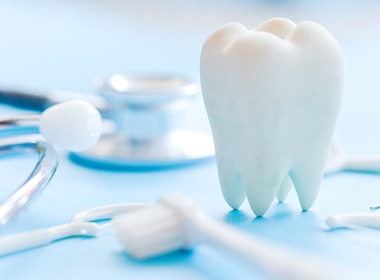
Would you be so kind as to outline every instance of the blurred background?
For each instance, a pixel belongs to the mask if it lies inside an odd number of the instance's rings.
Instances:
[[[194,1],[169,0],[165,1],[92,0],[62,1],[37,0],[32,2],[23,0],[10,1],[2,0],[0,4],[0,84],[50,89],[57,88],[92,93],[95,78],[122,71],[138,73],[181,72],[198,80],[199,57],[202,44],[209,34],[218,27],[229,22],[240,22],[250,28],[271,17],[286,17],[296,22],[307,20],[315,21],[326,27],[337,39],[342,46],[346,59],[346,90],[343,108],[337,133],[346,148],[352,153],[373,152],[380,142],[380,134],[370,132],[376,128],[380,115],[377,102],[371,102],[379,93],[378,75],[380,67],[380,5],[378,1],[306,1],[286,0],[226,1],[222,0]],[[198,124],[207,130],[207,123],[201,111]],[[355,144],[350,141],[352,130],[360,136]]]
[[[221,25],[230,22],[241,22],[249,29],[272,17],[286,17],[297,23],[306,20],[315,21],[327,28],[338,40],[345,56],[346,84],[342,110],[336,132],[336,136],[350,155],[365,154],[380,154],[380,133],[378,127],[380,116],[380,1],[320,0],[238,0],[234,1],[220,0],[141,0],[137,1],[119,0],[34,0],[0,0],[0,86],[37,89],[60,89],[95,94],[94,85],[97,79],[117,72],[146,73],[182,73],[199,81],[199,62],[202,45],[209,34]],[[170,190],[178,190],[196,198],[198,203],[212,215],[261,235],[308,251],[322,259],[335,260],[355,270],[356,279],[377,279],[380,272],[377,266],[378,246],[365,234],[346,232],[329,235],[322,233],[320,223],[329,214],[357,211],[368,212],[369,205],[380,201],[380,180],[376,174],[341,174],[325,178],[319,199],[311,212],[301,213],[294,192],[285,205],[276,205],[265,219],[255,219],[246,203],[242,208],[243,212],[232,214],[221,197],[214,162],[189,168],[152,173],[146,176],[139,173],[124,173],[97,171],[75,165],[64,157],[54,182],[29,212],[27,218],[13,228],[15,232],[65,222],[76,211],[108,203],[123,202],[154,202],[156,198]],[[121,248],[109,237],[82,243],[64,243],[24,253],[0,260],[0,279],[89,279],[125,279],[126,275],[134,279],[231,279],[230,275],[236,275],[236,279],[259,279],[246,274],[237,263],[230,263],[216,253],[201,249],[199,254],[177,255],[141,264],[117,253]],[[3,185],[11,187],[23,180],[34,160],[19,167],[19,161],[0,161],[0,177]],[[209,128],[201,97],[189,111],[187,125],[208,132]],[[14,109],[0,105],[0,116],[15,113]],[[76,246],[81,246],[74,254],[72,248]]]

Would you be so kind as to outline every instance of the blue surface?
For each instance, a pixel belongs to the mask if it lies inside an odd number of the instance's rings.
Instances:
[[[208,34],[220,25],[230,21],[239,21],[251,27],[270,17],[285,16],[297,22],[308,19],[317,21],[329,29],[341,43],[346,59],[346,91],[341,115],[336,134],[350,155],[380,153],[379,110],[380,26],[380,4],[376,1],[287,1],[116,1],[44,1],[0,1],[0,84],[15,86],[41,88],[58,88],[91,93],[93,78],[120,71],[127,71],[148,73],[158,71],[184,73],[198,79],[199,56],[201,47]],[[380,233],[351,231],[346,230],[327,232],[323,221],[328,215],[347,212],[368,212],[369,206],[380,201],[380,176],[375,174],[340,173],[325,178],[317,201],[311,211],[301,212],[294,191],[284,204],[274,204],[264,218],[255,218],[246,202],[239,211],[231,211],[223,199],[219,187],[214,160],[182,168],[150,172],[118,172],[95,170],[71,163],[62,152],[61,163],[54,179],[36,203],[14,223],[2,231],[2,235],[43,227],[52,226],[67,222],[72,215],[87,208],[116,203],[154,202],[162,195],[169,192],[177,192],[190,196],[212,217],[229,222],[245,231],[304,252],[312,258],[337,266],[355,279],[378,279],[380,274],[378,263]],[[264,279],[254,268],[249,268],[209,247],[201,245],[191,252],[181,252],[142,262],[134,261],[125,255],[109,230],[104,230],[98,238],[67,239],[47,246],[0,258],[0,279],[242,279]],[[0,159],[1,196],[5,197],[29,172],[35,161],[34,157]],[[188,126],[208,130],[207,119],[200,100],[193,109]],[[1,115],[20,112],[14,109],[0,106]]]

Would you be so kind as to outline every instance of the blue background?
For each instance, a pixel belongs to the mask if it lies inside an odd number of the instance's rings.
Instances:
[[[227,22],[238,21],[250,28],[271,17],[288,17],[294,21],[313,20],[323,25],[333,33],[341,44],[346,60],[346,89],[336,135],[349,155],[380,154],[380,134],[378,128],[380,117],[379,77],[380,69],[380,4],[376,1],[187,1],[128,1],[114,0],[48,1],[2,0],[0,4],[0,84],[6,86],[43,89],[57,88],[93,94],[93,82],[95,78],[121,71],[144,73],[159,72],[180,72],[199,80],[198,68],[200,51],[205,38],[217,27]],[[372,231],[357,231],[341,230],[327,233],[324,221],[328,215],[349,212],[368,213],[370,205],[380,202],[380,176],[376,174],[340,173],[325,177],[319,196],[313,208],[307,212],[301,212],[294,191],[284,204],[274,204],[263,218],[255,218],[246,202],[239,211],[230,211],[221,194],[214,160],[181,168],[151,172],[123,172],[95,170],[72,163],[62,151],[60,166],[51,184],[31,208],[8,227],[1,231],[1,235],[66,223],[72,215],[87,208],[116,203],[153,203],[166,192],[177,192],[190,196],[212,217],[229,222],[245,231],[300,251],[315,259],[337,267],[355,279],[378,279],[380,251],[379,233]],[[0,258],[0,279],[251,279],[264,279],[255,268],[249,268],[212,248],[202,245],[190,252],[180,252],[140,263],[125,255],[109,229],[105,229],[98,238],[67,239],[47,246]],[[32,155],[24,158],[7,158],[0,160],[1,196],[6,197],[28,174],[36,161]],[[187,126],[205,131],[209,129],[201,98],[192,107]],[[0,105],[1,116],[23,112]]]

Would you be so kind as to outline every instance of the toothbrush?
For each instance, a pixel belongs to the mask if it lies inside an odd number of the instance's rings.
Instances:
[[[308,257],[297,253],[244,233],[224,223],[214,220],[207,216],[188,198],[177,195],[169,195],[162,198],[156,206],[115,218],[112,223],[116,237],[124,247],[126,253],[137,259],[145,259],[181,249],[187,249],[199,243],[206,243],[231,255],[242,259],[255,267],[259,267],[275,279],[321,280],[338,279],[329,269],[317,263],[310,261]]]
[[[49,228],[42,228],[11,235],[0,237],[0,256],[8,255],[13,253],[49,244],[55,241],[72,237],[94,237],[98,235],[101,228],[109,225],[110,224],[98,225],[95,221],[111,219],[112,217],[123,214],[130,211],[135,211],[150,207],[153,207],[148,204],[136,204],[129,203],[123,204],[109,205],[88,209],[76,214],[71,218],[69,223]]]

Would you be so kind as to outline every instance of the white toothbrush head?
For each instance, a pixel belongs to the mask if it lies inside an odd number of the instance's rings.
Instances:
[[[101,125],[102,121],[99,111],[91,104],[85,101],[78,100],[61,103],[48,108],[41,114],[39,128],[41,133],[47,141],[51,143],[55,146],[70,151],[82,151],[87,149],[96,143],[100,136],[101,132]]]
[[[163,205],[160,204],[151,208],[117,217],[113,222],[113,227],[116,237],[123,246],[124,249],[127,254],[137,259],[143,259],[156,256],[175,251],[179,249],[186,248],[186,238],[181,219],[175,211]]]
[[[124,247],[125,252],[137,259],[143,259],[160,255],[182,249],[187,249],[197,243],[202,235],[194,229],[199,222],[205,221],[206,216],[194,203],[191,199],[177,194],[170,194],[163,197],[159,200],[158,204],[148,209],[127,214],[116,218],[113,222],[113,226],[116,237]]]

